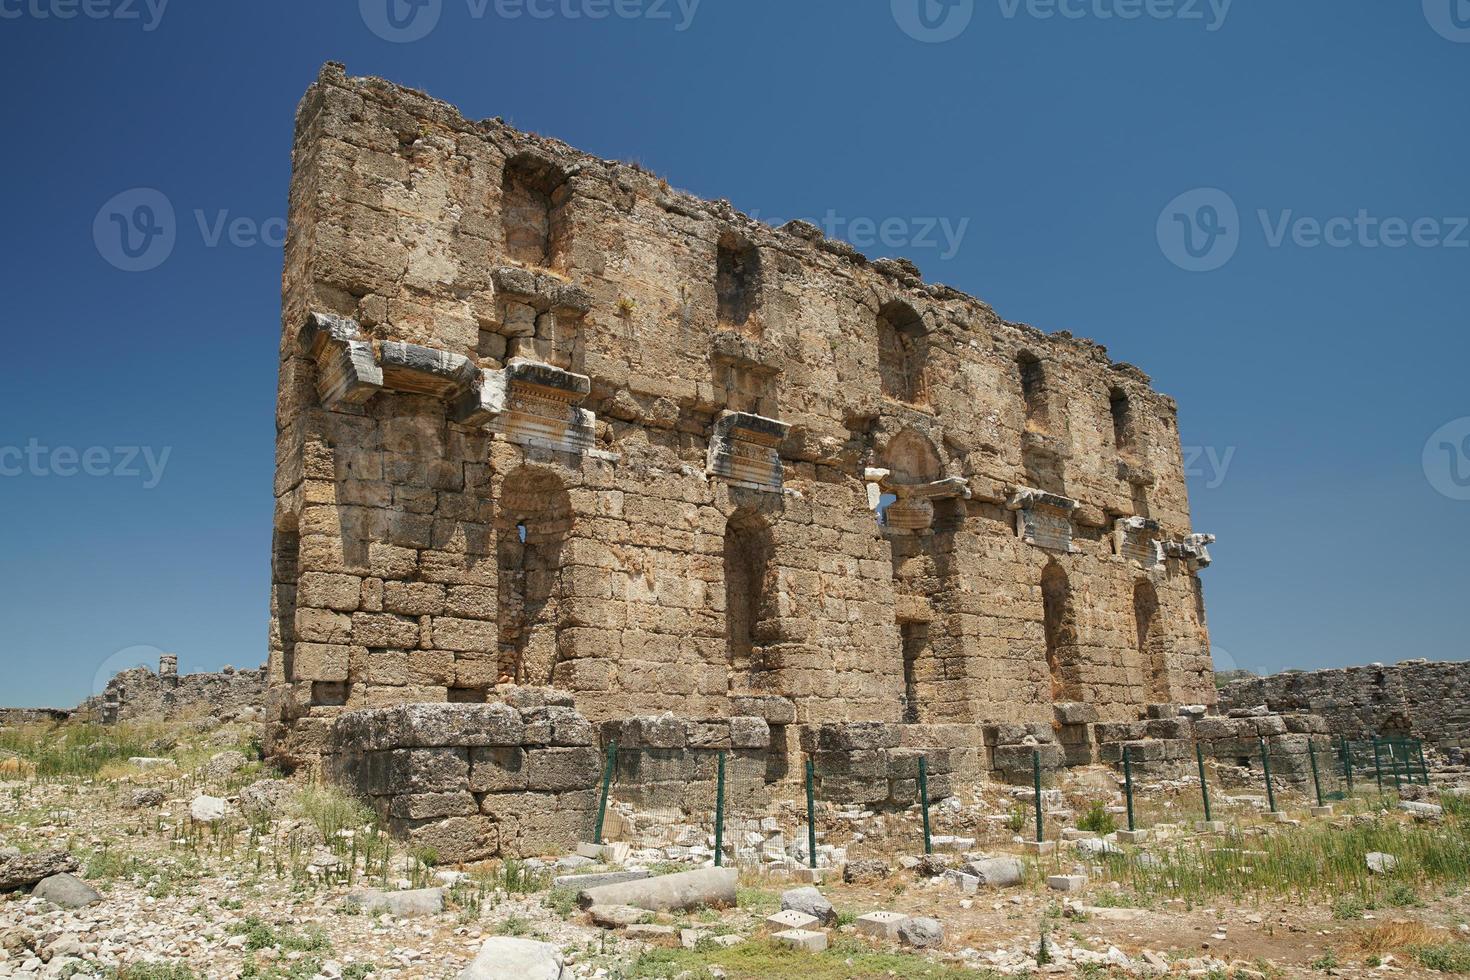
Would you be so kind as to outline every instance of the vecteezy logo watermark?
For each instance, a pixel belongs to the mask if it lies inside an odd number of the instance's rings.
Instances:
[[[975,0],[891,0],[891,9],[894,20],[907,35],[918,41],[928,43],[942,43],[956,38],[968,28],[975,11]]]
[[[1422,454],[1423,470],[1432,488],[1445,497],[1456,500],[1470,500],[1470,417],[1462,417],[1445,424],[1433,433],[1425,444]]]
[[[359,0],[360,13],[367,27],[375,34],[384,40],[396,43],[407,43],[423,39],[436,27],[442,14],[442,0]]]
[[[72,446],[47,447],[33,437],[23,446],[12,445],[0,446],[0,477],[70,478],[79,476],[142,479],[142,489],[151,490],[160,484],[173,447],[166,446],[159,450],[149,446],[93,446],[82,449]]]
[[[94,20],[138,21],[146,33],[156,30],[162,19],[169,0],[0,0],[0,19],[71,20],[79,16]]]
[[[1213,446],[1184,446],[1182,450],[1184,476],[1191,480],[1203,480],[1204,489],[1214,490],[1223,485],[1229,469],[1237,450],[1234,446],[1226,447],[1222,450]]]
[[[127,272],[142,272],[157,268],[169,258],[177,243],[179,229],[174,207],[167,195],[153,188],[134,188],[114,196],[99,209],[93,223],[93,240],[99,254],[114,267]],[[282,248],[286,237],[286,220],[280,216],[262,221],[242,216],[232,217],[228,208],[211,212],[195,208],[192,213],[202,244],[209,249],[226,244],[238,248],[262,246]]]
[[[673,22],[676,33],[689,30],[702,0],[464,0],[470,20],[483,20],[490,16],[509,21],[525,18],[536,20],[604,20],[609,18]],[[443,14],[443,0],[359,0],[360,13],[369,30],[384,40],[396,43],[406,43],[423,39],[436,28]]]
[[[1302,249],[1331,248],[1335,249],[1470,248],[1470,216],[1422,217],[1378,216],[1361,207],[1355,214],[1320,217],[1297,215],[1293,209],[1257,209],[1256,215],[1265,245],[1274,250],[1290,245]],[[1231,196],[1214,187],[1185,192],[1169,203],[1160,214],[1155,231],[1164,256],[1183,270],[1199,272],[1212,271],[1223,266],[1235,255],[1244,233],[1237,206]]]
[[[1156,227],[1156,237],[1162,252],[1174,264],[1188,271],[1203,272],[1218,269],[1233,257],[1240,243],[1240,223],[1238,209],[1228,193],[1215,188],[1202,188],[1186,192],[1173,199],[1160,213]]]
[[[148,271],[162,264],[174,250],[177,232],[175,212],[169,199],[160,191],[149,188],[135,188],[114,196],[100,208],[93,222],[93,238],[99,254],[116,268],[130,272]]]
[[[1424,14],[1431,27],[1444,38],[1459,43],[1470,43],[1470,0],[1423,0],[1423,8]]]

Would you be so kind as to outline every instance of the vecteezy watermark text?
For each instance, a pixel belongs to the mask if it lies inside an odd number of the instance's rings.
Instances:
[[[166,446],[159,449],[149,446],[93,446],[80,449],[73,446],[45,446],[37,438],[30,438],[24,446],[12,445],[0,446],[0,477],[71,478],[80,476],[143,479],[142,488],[151,490],[160,484],[173,447]]]
[[[1236,454],[1237,447],[1232,446],[1222,449],[1212,446],[1182,446],[1183,470],[1186,479],[1203,480],[1204,489],[1216,489],[1223,485],[1232,462]]]
[[[138,21],[146,33],[157,30],[170,0],[0,0],[0,19],[9,20],[29,19],[66,21],[81,18],[97,20]]]
[[[167,195],[153,188],[134,188],[114,196],[99,209],[93,222],[93,240],[98,252],[110,264],[123,271],[140,272],[156,268],[169,258],[177,243],[179,228],[175,209]],[[264,247],[281,248],[285,244],[287,225],[283,216],[261,220],[232,214],[229,209],[196,209],[191,214],[203,246],[214,249],[224,245],[239,248]]]
[[[478,21],[493,17],[504,21],[529,20],[644,20],[670,23],[676,32],[688,31],[703,0],[464,0],[468,18]],[[396,43],[408,43],[426,38],[438,25],[444,13],[445,0],[359,0],[360,14],[367,27],[381,39]]]
[[[830,208],[822,217],[801,219],[819,228],[827,238],[845,241],[857,249],[878,248],[912,250],[936,250],[940,260],[947,261],[955,257],[961,248],[971,222],[969,217],[956,218],[937,216],[894,216],[878,217],[842,215]],[[763,217],[759,211],[754,211],[749,216],[777,228],[787,223],[786,219]]]
[[[994,0],[1003,19],[1009,21],[1025,18],[1041,21],[1058,20],[1135,21],[1139,20],[1172,21],[1202,25],[1207,32],[1216,32],[1223,27],[1235,0]],[[958,38],[970,25],[976,12],[976,0],[890,0],[892,17],[903,32],[916,40],[927,43],[941,43]]]
[[[1470,248],[1470,216],[1382,216],[1360,207],[1355,213],[1322,217],[1298,214],[1294,209],[1262,209],[1254,212],[1267,248],[1336,249]],[[1231,196],[1219,188],[1199,188],[1176,196],[1158,215],[1155,234],[1162,253],[1175,265],[1188,271],[1205,272],[1221,268],[1233,258],[1249,229]]]
[[[1143,19],[1197,22],[1203,25],[1206,31],[1212,33],[1224,26],[1234,0],[997,0],[1004,18],[1010,21],[1023,14],[1033,19],[1046,20],[1057,18],[1072,20],[1090,19],[1104,21],[1111,20],[1130,21]]]

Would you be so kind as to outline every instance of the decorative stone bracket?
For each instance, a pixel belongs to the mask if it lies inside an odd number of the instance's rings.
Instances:
[[[1195,533],[1164,544],[1164,553],[1169,557],[1178,558],[1187,562],[1192,570],[1207,567],[1213,562],[1207,547],[1216,541],[1215,534]]]
[[[1163,543],[1159,540],[1160,526],[1156,520],[1135,516],[1114,520],[1112,536],[1115,554],[1137,561],[1145,570],[1154,570],[1163,567],[1165,553]]]
[[[453,419],[467,424],[483,426],[517,444],[538,446],[568,453],[584,453],[594,444],[595,414],[578,406],[590,393],[590,379],[586,376],[565,371],[545,364],[528,361],[514,361],[503,369],[482,371],[480,386],[463,393],[455,407]]]
[[[783,470],[778,448],[789,432],[790,426],[784,422],[749,413],[726,411],[715,421],[710,438],[706,473],[760,490],[780,492],[783,485]]]
[[[1020,487],[1016,490],[1006,507],[1016,512],[1016,526],[1018,537],[1029,544],[1046,549],[1070,553],[1080,551],[1072,542],[1073,535],[1072,514],[1079,506],[1076,500],[1033,488]]]
[[[924,531],[932,527],[935,512],[933,501],[940,499],[970,499],[971,493],[967,480],[959,476],[922,484],[891,483],[886,474],[877,481],[881,491],[894,494],[895,499],[884,512],[884,527],[906,531]]]
[[[583,453],[593,444],[595,414],[577,407],[590,393],[590,378],[534,361],[515,359],[502,370],[480,370],[468,357],[425,346],[395,341],[371,342],[364,339],[357,323],[349,318],[312,312],[298,334],[299,347],[317,362],[317,390],[326,408],[361,404],[378,391],[388,390],[432,396],[450,404],[452,420],[502,433],[512,442],[574,453]]]

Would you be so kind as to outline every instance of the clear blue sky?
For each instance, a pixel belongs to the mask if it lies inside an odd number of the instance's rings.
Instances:
[[[1015,0],[893,0],[608,0],[393,0],[362,1],[0,0],[0,76],[4,82],[4,408],[0,430],[1,704],[75,703],[109,667],[168,649],[188,672],[265,659],[280,249],[294,108],[324,60],[424,89],[476,118],[496,115],[606,157],[636,159],[681,187],[771,219],[839,217],[841,235],[871,237],[859,218],[887,225],[888,243],[859,242],[870,255],[907,254],[927,275],[981,296],[1006,317],[1096,338],[1180,400],[1183,441],[1199,449],[1191,489],[1196,528],[1220,535],[1204,580],[1219,661],[1262,670],[1424,657],[1464,658],[1465,541],[1470,528],[1466,313],[1470,296],[1470,134],[1463,100],[1470,82],[1470,4],[1462,0],[1375,1],[1065,0]],[[155,188],[174,212],[172,249],[136,258],[123,254],[113,213],[140,229],[166,226],[134,189]],[[1302,219],[1358,218],[1328,226],[1336,245],[1318,244]]]

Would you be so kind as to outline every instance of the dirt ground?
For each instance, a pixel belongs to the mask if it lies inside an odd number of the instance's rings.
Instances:
[[[969,786],[930,812],[937,852],[923,863],[920,810],[881,814],[823,809],[818,853],[871,863],[866,880],[844,882],[841,866],[827,868],[820,889],[835,911],[826,953],[787,950],[772,940],[764,918],[782,907],[782,892],[799,887],[790,858],[761,859],[741,865],[739,907],[647,916],[674,931],[647,941],[596,927],[550,876],[603,868],[565,855],[463,868],[432,867],[431,856],[408,853],[371,827],[371,815],[339,794],[278,780],[253,760],[250,730],[196,725],[172,732],[140,733],[150,763],[45,755],[66,732],[0,734],[0,847],[25,855],[56,849],[70,852],[100,901],[62,909],[21,889],[0,896],[0,977],[25,976],[346,978],[459,976],[488,936],[519,936],[553,943],[566,956],[566,977],[842,977],[1030,975],[1256,977],[1431,975],[1470,970],[1469,822],[1455,795],[1434,794],[1445,809],[1437,818],[1415,817],[1375,790],[1337,803],[1334,816],[1310,818],[1303,795],[1282,787],[1277,801],[1299,825],[1269,822],[1263,801],[1240,773],[1216,772],[1215,816],[1231,828],[1223,835],[1196,834],[1198,780],[1140,782],[1136,820],[1152,832],[1144,844],[1114,844],[1110,826],[1126,822],[1115,775],[1103,769],[1075,771],[1047,793],[1046,834],[1056,853],[1038,857],[1023,848],[1033,833],[1030,789],[991,784]],[[860,938],[852,920],[876,909],[939,920],[943,944],[922,951]],[[365,888],[396,890],[444,887],[444,909],[420,915],[373,913],[351,899]],[[972,859],[1007,855],[1022,859],[1025,878],[1016,886],[966,888],[965,868]],[[669,861],[631,830],[626,865],[669,874],[708,863],[699,853]],[[225,817],[208,823],[190,816],[201,794],[224,800]],[[1397,857],[1396,872],[1376,875],[1364,864],[1369,847]],[[1085,874],[1081,890],[1063,893],[1048,887],[1048,876]],[[1089,843],[1059,840],[1081,821],[1102,832]],[[37,766],[76,770],[41,775]]]

